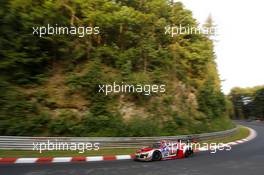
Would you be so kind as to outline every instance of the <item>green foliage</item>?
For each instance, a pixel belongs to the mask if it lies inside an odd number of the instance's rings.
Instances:
[[[90,67],[88,71],[85,75],[81,76],[73,76],[69,78],[68,83],[71,86],[77,90],[80,90],[84,92],[86,97],[91,103],[90,111],[94,114],[97,115],[108,115],[109,113],[106,105],[109,100],[109,97],[104,95],[104,94],[99,92],[99,85],[105,84],[106,80],[104,78],[101,65],[99,61],[96,61],[92,62]]]
[[[210,78],[208,81],[206,81],[199,92],[198,99],[199,106],[199,110],[204,113],[210,118],[212,119],[224,116],[226,109],[226,103],[224,94],[220,92],[215,90],[213,82]]]
[[[45,130],[46,126],[50,119],[46,113],[38,111],[37,106],[33,103],[29,101],[26,96],[12,88],[9,84],[2,80],[0,83],[0,135],[37,135]]]
[[[253,106],[255,107],[253,107],[254,115],[257,117],[262,117],[260,118],[264,119],[264,88],[257,90],[254,96]]]
[[[234,112],[233,117],[236,118],[253,118],[264,119],[264,87],[262,86],[255,86],[257,87],[247,88],[233,88],[230,93],[229,97],[233,104],[234,108]]]
[[[184,8],[183,3],[164,0],[151,0],[147,1],[139,0],[118,0],[112,1],[108,0],[36,1],[5,0],[1,2],[0,13],[0,54],[1,94],[0,125],[0,134],[7,135],[23,135],[120,136],[147,136],[163,134],[178,134],[211,130],[212,121],[217,120],[221,121],[226,113],[226,107],[224,95],[220,92],[220,82],[214,61],[213,42],[209,36],[201,34],[184,34],[173,38],[164,34],[166,25],[199,26],[190,11]],[[131,84],[166,84],[166,93],[147,96],[142,94],[117,94],[108,96],[98,92],[99,85],[115,82]],[[100,34],[81,37],[66,35],[47,35],[40,37],[32,34],[32,27],[48,26],[47,25],[56,26],[71,26],[100,27]],[[144,107],[142,118],[138,117],[133,117],[127,121],[123,120],[119,107],[124,104],[130,104],[137,109]],[[68,93],[68,98],[81,98],[75,100],[86,101],[82,110],[75,106],[57,103],[64,100]],[[258,106],[262,105],[262,92],[258,92],[255,98]],[[51,81],[58,81],[60,82],[47,91],[44,91],[50,87]],[[57,116],[57,111],[61,108],[66,109]],[[60,90],[54,95],[52,90],[58,88]],[[190,94],[194,95],[193,99],[188,99]],[[212,20],[205,25],[212,25]],[[191,105],[188,100],[193,101]]]
[[[155,136],[160,135],[161,129],[157,123],[153,120],[151,120],[148,118],[142,118],[138,116],[134,116],[130,121],[129,120],[126,127],[127,131],[127,135],[130,136]]]
[[[61,111],[61,112],[57,118],[53,119],[49,125],[49,129],[52,134],[52,135],[59,136],[65,135],[70,136],[79,135],[80,130],[79,130],[78,126],[80,123],[79,119],[72,112],[63,110],[65,111]]]
[[[124,136],[124,132],[123,131],[125,130],[124,126],[125,126],[123,122],[121,117],[118,115],[95,115],[91,113],[88,113],[82,121],[85,132],[85,135],[90,136]]]

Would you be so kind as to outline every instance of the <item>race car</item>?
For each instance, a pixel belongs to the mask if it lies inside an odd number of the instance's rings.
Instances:
[[[193,150],[191,144],[188,144],[191,142],[187,141],[188,142],[184,143],[180,140],[176,142],[168,141],[164,141],[164,140],[153,144],[152,146],[143,148],[137,151],[136,151],[134,160],[139,161],[155,161],[164,160],[181,158],[188,157],[192,155],[193,155]]]

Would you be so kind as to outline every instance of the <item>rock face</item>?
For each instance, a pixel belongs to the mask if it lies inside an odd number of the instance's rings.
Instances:
[[[133,1],[108,1],[94,0],[62,1],[58,0],[41,2],[29,1],[25,3],[10,0],[4,2],[0,8],[0,16],[3,21],[3,28],[0,32],[0,66],[0,94],[1,98],[0,119],[0,135],[96,136],[138,136],[169,135],[206,132],[212,130],[221,130],[231,126],[226,114],[225,96],[220,92],[220,82],[216,67],[213,46],[213,42],[208,34],[196,33],[180,33],[176,35],[167,34],[168,25],[174,29],[178,26],[198,27],[198,24],[189,10],[185,9],[182,3],[169,3],[165,0]],[[57,26],[97,29],[82,37],[69,32],[64,34],[45,34],[37,35],[33,33],[32,26],[47,30],[45,26]],[[138,87],[137,92],[99,93],[102,86],[108,91],[113,83],[126,84]],[[208,20],[206,27],[214,26],[212,20]],[[150,87],[152,93],[148,92]],[[17,122],[22,120],[24,123]]]

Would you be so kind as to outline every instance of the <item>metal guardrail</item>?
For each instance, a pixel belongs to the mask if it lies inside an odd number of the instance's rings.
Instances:
[[[138,148],[144,146],[149,145],[156,142],[160,140],[169,140],[173,141],[180,139],[185,139],[192,138],[198,141],[204,140],[208,140],[217,138],[221,138],[233,135],[237,132],[238,128],[237,127],[232,129],[223,131],[208,133],[189,135],[170,136],[150,137],[35,137],[13,136],[0,136],[0,149],[10,150],[14,149],[19,150],[33,150],[34,144],[43,142],[64,143],[68,144],[75,143],[99,143],[100,149],[109,148]]]

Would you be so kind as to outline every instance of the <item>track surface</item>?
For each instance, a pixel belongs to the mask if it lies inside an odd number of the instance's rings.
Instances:
[[[0,175],[78,175],[111,175],[115,174],[122,175],[122,174],[129,175],[163,175],[167,174],[180,175],[224,175],[222,174],[231,175],[264,175],[264,122],[239,122],[239,123],[252,128],[256,130],[258,134],[254,140],[239,145],[233,146],[231,151],[219,151],[214,154],[207,152],[203,152],[197,153],[194,157],[190,158],[155,162],[135,162],[131,160],[110,161],[98,162],[62,163],[50,164],[24,164],[0,165]]]

